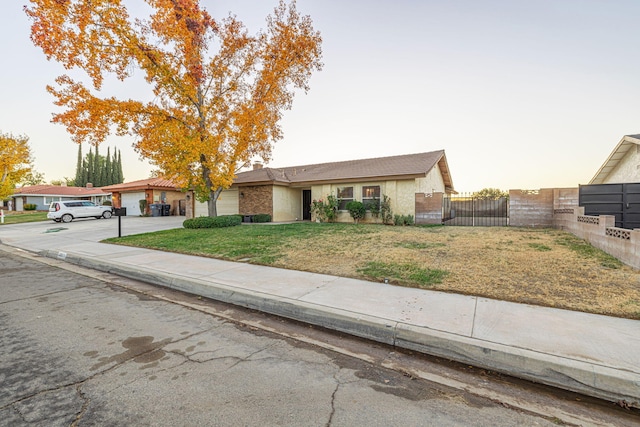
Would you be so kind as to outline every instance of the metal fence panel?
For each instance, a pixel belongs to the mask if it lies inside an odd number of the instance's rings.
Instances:
[[[624,228],[629,229],[640,228],[640,183],[619,183],[617,184],[604,184],[582,185],[579,188],[579,206],[585,207],[585,215],[611,215],[615,217],[615,226],[619,228]]]
[[[446,225],[459,226],[508,226],[508,198],[493,199],[479,198],[471,196],[459,195],[445,198],[443,202],[443,209],[444,215],[443,222]]]

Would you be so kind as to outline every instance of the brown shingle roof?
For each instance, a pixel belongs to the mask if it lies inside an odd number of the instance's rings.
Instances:
[[[101,188],[74,187],[68,186],[44,185],[35,185],[33,186],[26,186],[14,189],[14,196],[29,195],[55,196],[76,197],[97,196],[110,194],[110,191],[106,191]]]
[[[297,184],[328,181],[350,181],[368,179],[402,177],[416,177],[426,175],[434,166],[439,165],[445,184],[449,188],[453,188],[444,151],[440,150],[431,152],[385,157],[337,162],[281,168],[265,168],[239,173],[234,181],[234,184],[249,184],[270,182],[292,184]]]
[[[165,189],[174,190],[178,190],[178,189],[174,182],[164,178],[160,177],[158,178],[151,178],[124,183],[107,186],[102,188],[111,192],[129,191],[146,189],[151,188]]]

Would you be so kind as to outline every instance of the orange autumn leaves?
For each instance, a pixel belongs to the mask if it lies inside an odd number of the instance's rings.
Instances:
[[[0,131],[0,200],[4,200],[12,196],[15,187],[32,170],[31,163],[32,159],[31,152],[28,142],[29,138],[24,135],[15,135],[8,133],[4,133]]]
[[[310,17],[298,14],[295,1],[288,4],[282,0],[267,19],[267,28],[252,36],[234,15],[217,21],[194,0],[146,0],[153,13],[145,19],[132,19],[123,0],[31,0],[25,11],[33,21],[31,39],[48,57],[62,63],[67,69],[80,68],[91,80],[91,88],[65,75],[56,79],[57,86],[48,88],[63,111],[54,115],[53,121],[64,125],[76,142],[102,143],[112,131],[120,135],[131,134],[136,137],[135,149],[182,186],[195,189],[200,200],[216,200],[221,190],[230,186],[238,168],[257,157],[269,161],[273,143],[283,137],[279,122],[284,110],[291,108],[295,89],[307,90],[312,73],[321,69],[321,36],[313,27]],[[135,70],[142,70],[153,92],[152,101],[100,96],[100,89],[107,74],[125,81]],[[210,203],[209,215],[215,215],[215,203]]]

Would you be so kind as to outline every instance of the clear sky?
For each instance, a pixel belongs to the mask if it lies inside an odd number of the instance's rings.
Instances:
[[[299,12],[310,15],[323,37],[323,70],[312,77],[310,93],[297,93],[292,110],[287,112],[283,121],[284,139],[276,143],[269,166],[278,167],[414,153],[445,149],[455,188],[465,192],[493,186],[504,190],[575,186],[588,183],[623,135],[640,133],[640,34],[638,28],[640,1],[636,0],[297,0]],[[58,64],[50,62],[29,42],[29,22],[21,9],[26,0],[6,2],[0,17],[1,36],[0,131],[29,135],[37,171],[45,174],[46,181],[74,176],[77,150],[63,127],[49,122],[56,108],[44,87],[65,71]],[[273,9],[277,0],[201,0],[201,4],[215,17],[224,17],[231,11],[254,32],[264,26],[264,17]],[[111,138],[100,150],[104,155],[107,145],[121,150],[126,181],[147,178],[152,168],[133,151],[131,138]]]

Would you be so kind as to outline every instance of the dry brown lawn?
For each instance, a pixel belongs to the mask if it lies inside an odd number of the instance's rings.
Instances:
[[[346,232],[318,239],[297,239],[283,247],[273,266],[351,277],[363,277],[361,269],[367,262],[374,261],[388,264],[417,265],[425,269],[443,270],[447,272],[440,283],[429,285],[429,289],[546,306],[629,318],[640,319],[640,273],[586,244],[570,234],[559,230],[498,227],[438,227],[432,228],[410,227],[358,226],[362,231],[357,233]],[[410,281],[395,281],[397,285],[418,286]]]

